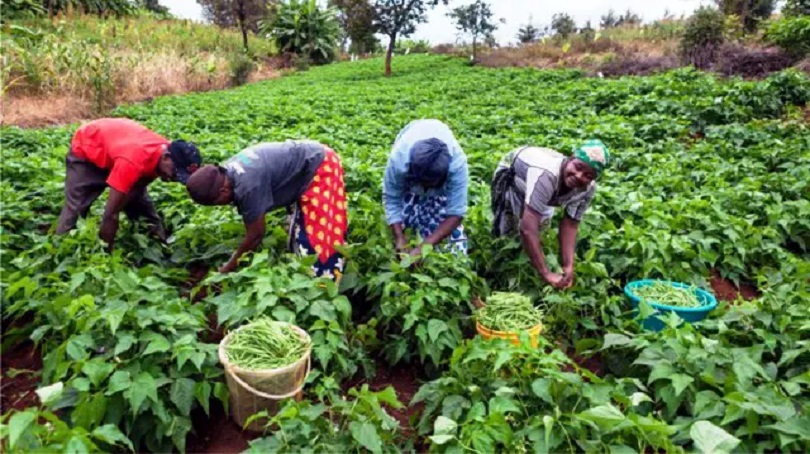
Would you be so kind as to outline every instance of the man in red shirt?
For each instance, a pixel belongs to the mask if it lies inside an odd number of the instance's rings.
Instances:
[[[172,142],[132,120],[120,118],[108,118],[93,121],[83,125],[74,134],[66,161],[67,165],[65,187],[66,201],[59,218],[56,233],[63,234],[74,228],[79,216],[85,217],[91,205],[106,188],[110,187],[110,195],[105,208],[99,236],[112,250],[118,226],[118,215],[122,210],[132,220],[142,217],[152,224],[152,232],[163,241],[167,234],[147,192],[147,185],[158,177],[165,181],[176,181],[185,184],[188,177],[203,163],[199,152],[193,144],[180,140]]]

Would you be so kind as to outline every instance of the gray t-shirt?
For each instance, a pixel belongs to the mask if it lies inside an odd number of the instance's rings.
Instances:
[[[277,208],[290,206],[297,201],[307,188],[324,158],[324,146],[316,142],[308,141],[288,141],[284,142],[262,143],[250,147],[243,150],[224,164],[229,177],[233,182],[234,203],[246,224],[252,223],[264,214]]]
[[[580,189],[574,189],[564,192],[561,176],[563,166],[567,161],[566,157],[552,149],[536,147],[525,147],[514,152],[515,156],[514,166],[516,177],[525,187],[525,199],[524,203],[540,214],[545,222],[553,216],[554,207],[564,206],[568,217],[580,222],[589,207],[596,190],[596,183],[592,181],[588,187]]]

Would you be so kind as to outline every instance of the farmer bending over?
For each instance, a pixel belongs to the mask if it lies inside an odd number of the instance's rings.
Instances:
[[[83,125],[74,134],[66,160],[65,203],[58,220],[56,234],[63,234],[73,229],[79,216],[86,217],[92,203],[109,187],[110,193],[104,212],[98,236],[108,244],[108,249],[112,250],[119,223],[119,214],[122,210],[132,221],[142,216],[151,226],[151,233],[164,242],[166,238],[166,232],[147,192],[147,185],[157,177],[167,181],[176,181],[184,183],[203,161],[195,145],[181,140],[172,142],[132,120],[120,118],[109,118],[96,120]]]
[[[510,152],[499,164],[494,174],[491,191],[492,208],[494,216],[493,236],[513,235],[519,230],[521,241],[533,265],[546,282],[560,289],[568,288],[573,284],[575,247],[579,224],[593,197],[596,189],[595,181],[610,161],[609,151],[601,141],[589,140],[576,149],[572,157],[567,157],[549,148],[526,147]],[[549,223],[554,213],[554,207],[564,206],[564,215],[559,228],[559,239],[563,274],[552,272],[546,263],[539,234]]]
[[[400,131],[394,144],[384,176],[383,197],[387,222],[393,233],[396,251],[403,252],[408,243],[404,229],[410,229],[421,237],[424,244],[436,245],[447,238],[447,250],[467,254],[467,238],[461,223],[467,211],[467,191],[468,179],[467,158],[448,126],[437,120],[427,119],[413,121]],[[421,249],[417,248],[410,252],[417,255]]]
[[[228,262],[219,268],[219,272],[228,273],[236,268],[239,258],[246,252],[254,250],[261,244],[265,231],[265,214],[275,209],[285,207],[289,215],[289,248],[298,255],[317,254],[318,258],[313,268],[314,274],[339,280],[343,271],[344,261],[341,254],[336,251],[335,246],[345,244],[348,225],[346,195],[344,189],[344,173],[338,155],[325,145],[308,141],[288,141],[281,143],[261,143],[245,149],[221,166],[206,165],[188,179],[187,188],[192,199],[201,205],[224,205],[233,203],[242,217],[247,234]]]

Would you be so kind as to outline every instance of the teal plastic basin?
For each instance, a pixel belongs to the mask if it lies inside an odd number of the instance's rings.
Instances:
[[[678,307],[661,304],[648,300],[647,303],[656,310],[656,313],[646,318],[642,323],[643,328],[654,331],[661,331],[665,326],[664,322],[659,319],[659,316],[666,316],[668,312],[674,312],[683,320],[690,323],[702,320],[717,306],[717,300],[712,294],[700,288],[696,288],[695,291],[696,296],[701,305],[697,307]],[[635,289],[658,282],[662,282],[675,287],[688,289],[692,286],[682,283],[670,281],[645,279],[630,282],[624,288],[624,293],[630,300],[637,314],[638,306],[640,299],[634,292]]]

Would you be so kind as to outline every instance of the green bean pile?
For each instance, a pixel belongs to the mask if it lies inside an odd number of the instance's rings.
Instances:
[[[301,337],[300,333],[288,323],[275,321],[267,317],[262,317],[233,333],[226,347],[226,354],[229,361],[236,366],[250,370],[271,369],[280,368],[291,364],[303,357],[309,347],[309,342]]]
[[[530,299],[526,296],[518,293],[494,292],[488,298],[484,307],[476,311],[476,320],[485,327],[491,330],[510,332],[522,331],[533,327],[542,322],[543,311],[534,307]]]
[[[633,293],[639,298],[645,302],[678,307],[698,307],[702,305],[699,301],[695,292],[695,287],[684,288],[678,287],[662,282],[654,282],[654,283],[633,289]]]

